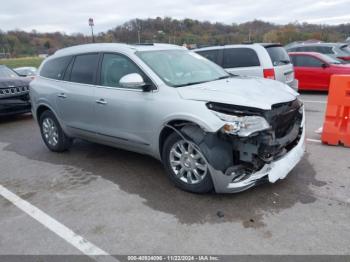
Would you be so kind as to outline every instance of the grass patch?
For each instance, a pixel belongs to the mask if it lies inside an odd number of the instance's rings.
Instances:
[[[0,64],[6,65],[11,68],[21,67],[26,66],[35,67],[39,67],[41,63],[44,59],[39,57],[25,57],[21,58],[17,58],[5,59],[0,59]]]

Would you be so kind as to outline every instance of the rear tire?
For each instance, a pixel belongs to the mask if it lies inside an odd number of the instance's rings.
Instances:
[[[164,144],[162,154],[162,160],[167,174],[169,178],[175,185],[183,190],[194,193],[207,193],[213,190],[213,185],[210,172],[209,173],[208,164],[203,155],[197,147],[194,147],[192,143],[189,143],[182,138],[176,133],[172,133],[167,138]]]
[[[54,152],[63,152],[69,149],[72,143],[72,139],[67,136],[62,129],[57,119],[53,113],[49,110],[47,110],[41,114],[39,121],[41,133],[42,138],[44,142],[49,149],[50,150]]]

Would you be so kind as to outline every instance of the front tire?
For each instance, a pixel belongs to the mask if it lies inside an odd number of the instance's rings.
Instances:
[[[194,193],[207,193],[213,190],[213,185],[207,162],[200,150],[191,143],[182,138],[176,133],[172,133],[166,140],[164,144],[162,155],[163,164],[167,172],[167,174],[170,179],[175,185],[183,190]]]
[[[57,119],[53,113],[51,111],[47,110],[41,114],[39,121],[42,139],[43,139],[46,145],[49,149],[50,150],[54,152],[63,152],[69,149],[72,143],[72,139],[67,136],[62,129]]]

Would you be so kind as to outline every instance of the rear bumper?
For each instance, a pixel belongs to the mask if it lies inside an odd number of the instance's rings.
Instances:
[[[210,171],[211,173],[216,193],[234,193],[243,191],[265,181],[269,181],[270,183],[274,183],[279,180],[286,178],[292,169],[299,163],[303,156],[305,152],[305,114],[304,112],[302,123],[301,122],[302,133],[298,143],[287,153],[280,158],[268,164],[266,164],[258,171],[250,175],[249,177],[242,181],[233,183],[233,176],[228,176],[221,172],[210,167]]]
[[[31,112],[31,106],[30,101],[21,99],[22,98],[12,98],[10,99],[0,99],[0,116],[5,116],[10,115],[21,114]]]

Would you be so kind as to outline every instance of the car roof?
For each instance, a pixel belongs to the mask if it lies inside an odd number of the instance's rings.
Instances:
[[[336,46],[337,47],[347,46],[350,44],[344,43],[299,43],[294,45],[290,47],[287,48],[292,48],[306,46],[321,46],[332,47]]]
[[[281,47],[283,46],[279,43],[256,43],[259,44],[266,48],[273,47]]]
[[[56,57],[69,55],[73,55],[81,53],[96,52],[114,52],[119,51],[117,52],[133,53],[137,51],[145,51],[168,50],[183,50],[187,48],[169,44],[137,44],[131,45],[133,44],[113,43],[96,43],[94,44],[87,44],[74,46],[61,49],[55,52],[55,54],[51,57]]]
[[[214,46],[199,48],[191,50],[194,51],[201,51],[212,50],[228,48],[243,48],[260,49],[264,47],[260,44],[254,43],[250,43],[248,44],[241,44],[223,45]]]
[[[316,56],[320,56],[320,53],[314,52],[288,52],[289,55],[301,55]]]

